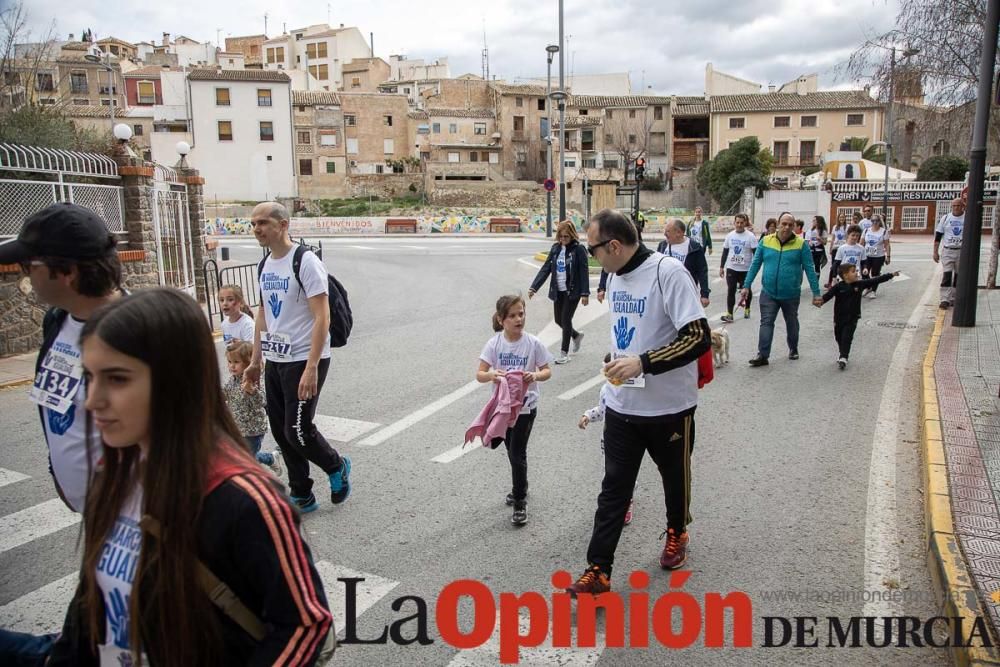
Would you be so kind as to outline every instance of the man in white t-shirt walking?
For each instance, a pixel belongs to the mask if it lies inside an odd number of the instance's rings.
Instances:
[[[944,273],[941,284],[941,301],[939,305],[940,309],[948,309],[954,302],[958,267],[961,250],[964,226],[965,202],[960,198],[951,201],[951,212],[943,216],[936,226],[932,257],[935,263],[940,262]]]
[[[288,235],[289,216],[284,206],[273,202],[265,202],[256,206],[251,216],[254,234],[261,246],[269,250],[258,279],[262,299],[256,315],[253,359],[245,372],[245,383],[256,384],[260,378],[262,359],[266,359],[265,377],[266,409],[271,429],[288,469],[291,498],[304,514],[318,508],[309,473],[309,462],[314,463],[329,475],[332,503],[338,504],[346,500],[350,492],[351,461],[332,448],[313,423],[318,398],[330,366],[328,275],[322,261],[311,251],[302,252],[297,274],[294,267],[295,247]]]
[[[865,233],[873,224],[872,217],[873,219],[873,208],[870,204],[863,207],[863,215],[862,219],[859,223],[862,233],[862,239]]]
[[[694,416],[698,398],[698,358],[710,348],[710,329],[694,282],[680,261],[640,246],[634,226],[621,214],[607,208],[596,214],[587,225],[588,250],[610,275],[608,289],[612,359],[604,368],[611,386],[607,386],[604,438],[605,471],[587,557],[589,565],[583,575],[566,590],[572,595],[598,594],[609,590],[612,565],[639,469],[647,450],[656,464],[663,482],[666,510],[666,544],[659,559],[662,569],[676,569],[686,561],[691,479],[690,457],[694,440]]]
[[[99,438],[95,439],[92,450],[88,453],[86,437],[86,417],[79,336],[85,322],[95,310],[119,296],[121,268],[114,237],[103,220],[92,210],[69,203],[56,203],[25,219],[18,237],[0,244],[0,264],[20,264],[38,300],[50,306],[43,319],[42,342],[35,366],[35,378],[28,397],[37,404],[49,455],[49,467],[59,496],[71,510],[82,513],[90,477],[100,456]],[[0,630],[0,664],[23,664],[29,655],[43,661],[57,635],[30,636]]]

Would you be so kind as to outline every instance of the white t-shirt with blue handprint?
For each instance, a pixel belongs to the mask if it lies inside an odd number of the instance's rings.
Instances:
[[[88,483],[88,469],[86,435],[85,391],[81,382],[73,389],[72,403],[63,414],[47,407],[42,407],[45,433],[53,474],[60,489],[69,505],[77,512],[83,511]],[[79,341],[84,322],[68,315],[49,353],[58,353],[65,359],[80,363],[81,357]],[[100,454],[99,439],[95,438],[90,469],[94,469]]]
[[[291,346],[287,357],[281,361],[294,362],[308,360],[314,318],[308,304],[308,298],[328,292],[327,272],[321,260],[313,252],[306,252],[302,255],[299,274],[304,290],[300,288],[292,268],[294,250],[290,250],[285,256],[277,260],[270,256],[265,261],[259,280],[268,333],[286,335]],[[327,336],[321,358],[330,358],[329,336]]]
[[[536,336],[523,332],[520,339],[514,342],[507,340],[503,332],[499,332],[488,340],[480,354],[480,360],[487,363],[491,368],[509,371],[536,372],[540,368],[551,364],[553,360],[552,354]],[[536,408],[540,394],[538,381],[529,384],[525,394],[520,414],[525,414]]]
[[[562,246],[557,257],[555,269],[555,274],[557,286],[557,290],[561,292],[568,291],[567,282],[567,275],[566,268],[567,264],[566,257],[566,246]]]
[[[123,506],[119,516],[105,541],[96,569],[96,582],[101,592],[105,610],[106,626],[105,643],[99,647],[100,666],[129,667],[133,664],[130,645],[130,629],[129,604],[140,555],[142,536],[139,520],[142,506],[142,488],[137,488]],[[144,657],[143,664],[148,662]]]
[[[695,285],[681,261],[654,252],[638,267],[623,275],[609,276],[608,291],[611,331],[611,344],[614,357],[634,356],[669,345],[677,338],[679,329],[690,323],[706,317]],[[621,414],[650,417],[674,414],[697,405],[698,379],[697,361],[661,374],[645,376],[644,387],[608,386],[606,399],[607,407]]]

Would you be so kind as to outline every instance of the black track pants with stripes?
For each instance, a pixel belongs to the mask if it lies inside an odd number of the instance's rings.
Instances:
[[[648,451],[658,468],[662,481],[666,510],[666,525],[679,533],[684,531],[691,519],[689,508],[690,502],[691,476],[690,456],[693,450],[695,434],[694,408],[653,421],[648,418],[635,418],[617,413],[609,408],[606,413],[604,436],[605,473],[600,494],[587,556],[588,563],[599,565],[604,572],[610,574],[616,549],[624,526],[623,520],[629,504],[644,455]]]
[[[330,359],[321,359],[318,368],[318,394],[307,401],[299,401],[298,396],[298,386],[307,362],[267,362],[265,368],[266,409],[272,434],[279,447],[288,469],[289,489],[292,496],[305,497],[310,494],[313,482],[309,475],[309,462],[314,463],[329,475],[340,468],[341,458],[316,428],[313,422],[317,402],[330,366]]]

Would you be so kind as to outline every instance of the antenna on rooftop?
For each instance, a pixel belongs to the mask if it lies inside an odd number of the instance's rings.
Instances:
[[[483,19],[483,30],[484,46],[482,52],[482,76],[484,80],[488,81],[490,77],[488,48],[487,41],[485,23],[485,16]]]

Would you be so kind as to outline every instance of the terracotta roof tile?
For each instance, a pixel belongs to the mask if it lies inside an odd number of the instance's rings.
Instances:
[[[176,72],[181,72],[184,70],[179,67],[164,67],[157,65],[149,65],[123,73],[125,77],[140,77],[147,78],[159,76],[163,71]]]
[[[341,102],[337,93],[326,91],[312,91],[292,90],[292,105],[312,105],[339,106]]]
[[[105,106],[91,105],[65,105],[63,108],[65,115],[71,118],[75,117],[82,118],[108,118],[110,115],[109,108]],[[126,113],[120,106],[116,104],[115,111],[115,118],[126,118]]]
[[[470,118],[483,118],[487,119],[496,117],[493,109],[462,109],[440,108],[430,108],[426,110],[430,116],[435,117]]]
[[[538,85],[528,85],[524,84],[516,85],[501,83],[493,83],[489,84],[497,91],[506,95],[514,95],[537,96],[545,97],[545,87]]]
[[[845,91],[823,91],[800,95],[796,93],[770,93],[716,96],[711,99],[710,105],[712,113],[831,110],[881,108],[881,104],[871,98],[869,94],[862,90],[847,90]]]
[[[188,79],[195,81],[236,81],[289,83],[290,79],[286,73],[275,70],[227,70],[205,69],[197,69],[189,72]]]

